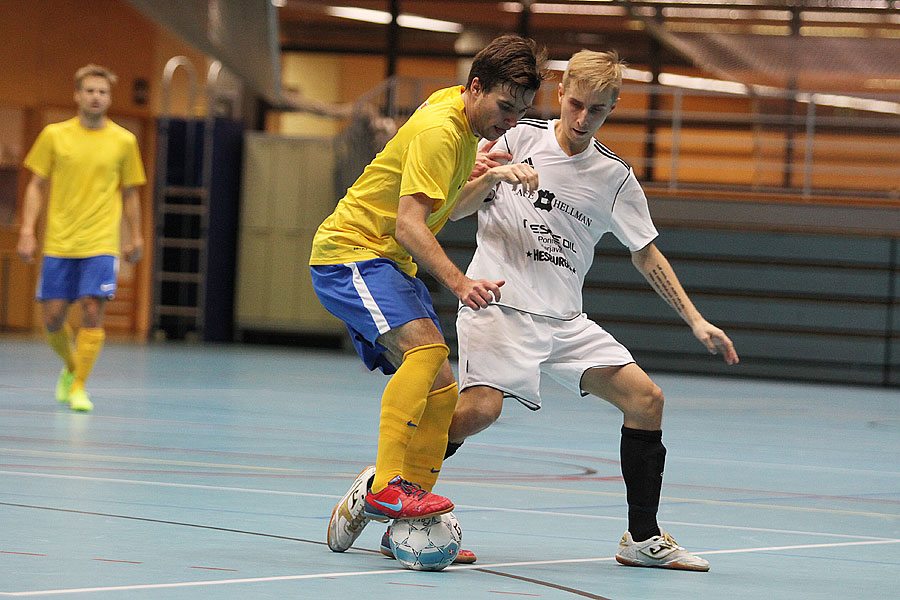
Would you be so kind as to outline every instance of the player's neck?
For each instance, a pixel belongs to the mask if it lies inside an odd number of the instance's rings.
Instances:
[[[583,152],[590,145],[590,140],[586,140],[583,144],[574,145],[572,141],[564,134],[562,127],[562,123],[559,119],[555,124],[554,131],[557,142],[561,149],[569,156],[574,156]]]
[[[481,134],[475,129],[472,119],[472,111],[474,110],[471,106],[472,100],[473,102],[472,96],[467,87],[461,93],[464,106],[464,113],[468,122],[470,129],[476,137],[481,138]]]
[[[79,121],[81,126],[87,129],[94,130],[103,129],[106,125],[107,120],[105,114],[97,115],[91,115],[80,112],[79,115]]]

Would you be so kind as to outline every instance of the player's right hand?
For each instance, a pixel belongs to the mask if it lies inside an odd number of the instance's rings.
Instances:
[[[37,241],[34,234],[22,232],[19,237],[17,245],[17,251],[20,257],[25,263],[29,264],[33,263],[37,247]]]
[[[479,177],[492,168],[499,166],[506,163],[512,159],[512,155],[504,150],[492,150],[498,140],[494,140],[485,144],[476,154],[476,160],[468,180],[471,181]]]
[[[457,296],[462,303],[473,310],[477,310],[487,307],[490,303],[500,299],[500,287],[505,284],[505,280],[497,281],[491,281],[482,279],[476,280],[466,278],[462,287],[457,293]]]

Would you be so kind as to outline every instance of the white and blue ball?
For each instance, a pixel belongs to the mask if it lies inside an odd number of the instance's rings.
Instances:
[[[458,554],[461,547],[462,532],[458,521],[452,512],[444,514],[426,518],[395,520],[391,526],[390,537],[391,547],[396,558],[404,567],[415,570],[440,571],[452,563]]]

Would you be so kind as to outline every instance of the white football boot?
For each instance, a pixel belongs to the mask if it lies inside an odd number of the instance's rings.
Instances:
[[[618,563],[629,566],[651,567],[705,572],[709,570],[709,563],[705,559],[695,556],[677,544],[669,534],[660,529],[660,535],[652,537],[642,542],[635,542],[630,533],[626,531],[618,546],[618,552],[615,557]]]
[[[327,532],[327,545],[333,552],[343,552],[350,548],[368,523],[368,519],[364,515],[364,501],[372,479],[375,473],[375,466],[368,466],[360,473],[348,491],[341,499],[333,510]]]

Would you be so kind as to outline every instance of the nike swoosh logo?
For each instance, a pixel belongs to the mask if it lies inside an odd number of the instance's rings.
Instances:
[[[439,473],[440,471],[440,469],[434,470],[436,469],[432,468],[430,469],[431,473]]]
[[[407,425],[411,427],[417,427],[417,424],[413,423],[411,420],[407,422]]]
[[[372,502],[395,512],[399,511],[402,507],[402,503],[399,499],[395,503],[391,503],[391,504],[379,501],[377,499],[373,499],[369,501]]]

